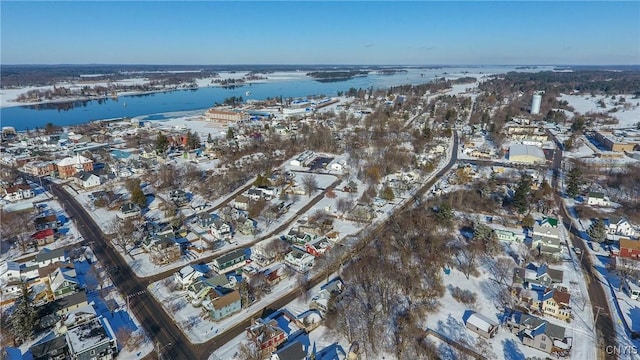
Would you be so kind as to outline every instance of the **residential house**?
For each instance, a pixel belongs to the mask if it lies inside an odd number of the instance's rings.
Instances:
[[[604,221],[608,228],[608,233],[611,235],[617,235],[631,237],[636,237],[637,233],[633,226],[629,222],[626,218],[622,217],[617,217],[613,218],[605,219]]]
[[[50,215],[49,215],[38,217],[34,219],[34,223],[36,231],[39,231],[47,229],[57,229],[61,225],[56,215],[52,214]]]
[[[331,249],[332,244],[326,237],[322,237],[314,240],[305,244],[305,250],[310,254],[316,257],[323,256],[327,251]]]
[[[498,330],[498,323],[490,319],[483,315],[470,310],[466,310],[463,316],[463,321],[465,324],[466,328],[485,338],[489,339],[494,337]]]
[[[587,200],[587,204],[593,206],[609,206],[609,202],[606,198],[604,193],[600,192],[589,192],[588,195]]]
[[[209,299],[202,302],[203,308],[207,310],[214,321],[219,321],[240,311],[242,307],[240,293],[238,290],[226,291],[216,290],[209,293]]]
[[[340,295],[344,289],[344,285],[341,279],[338,278],[324,285],[323,285],[317,295],[312,298],[309,308],[317,310],[324,314],[329,310],[329,306],[330,300]]]
[[[376,215],[375,214],[375,210],[366,204],[359,203],[350,211],[350,215],[355,219],[359,221],[370,221],[374,219]]]
[[[37,255],[36,253],[35,261],[38,265],[39,268],[44,267],[48,265],[53,264],[60,262],[67,262],[68,259],[63,248],[57,248],[59,249],[50,250],[44,247]]]
[[[519,232],[519,233],[514,232],[514,231],[503,229],[494,229],[494,231],[496,235],[498,240],[510,243],[523,243],[525,238],[525,237],[524,233]]]
[[[544,314],[552,316],[562,320],[568,321],[571,316],[570,295],[568,292],[562,291],[559,289],[546,289],[543,295],[543,300],[541,304],[542,311]]]
[[[69,359],[69,349],[65,335],[60,335],[52,338],[47,336],[39,342],[33,345],[29,349],[33,360],[56,360]]]
[[[254,342],[261,351],[264,356],[270,353],[287,340],[287,334],[278,326],[278,322],[275,320],[266,321],[262,319],[257,319],[254,324],[247,328],[247,336],[250,341]]]
[[[147,247],[150,257],[151,262],[158,265],[168,264],[177,261],[182,255],[182,251],[180,245],[177,243],[172,235],[166,236],[157,235],[159,236],[151,243]]]
[[[56,315],[60,316],[78,309],[88,305],[87,297],[85,291],[80,291],[58,299],[54,302],[56,310]]]
[[[247,196],[243,195],[238,195],[233,202],[233,207],[240,210],[248,211],[249,207],[249,199]]]
[[[229,272],[237,269],[243,267],[246,263],[247,257],[244,249],[241,248],[221,256],[213,260],[212,264],[215,271],[220,274]]]
[[[63,297],[68,296],[75,293],[79,286],[78,281],[76,277],[76,273],[75,269],[71,268],[71,269],[64,267],[58,267],[55,271],[49,274],[49,280],[50,288],[53,293],[54,299],[59,299]]]
[[[619,246],[620,250],[619,255],[620,257],[625,258],[631,259],[640,260],[640,241],[636,240],[632,240],[627,238],[620,238],[619,242]]]
[[[197,222],[200,227],[205,228],[209,228],[217,217],[218,216],[207,212],[202,212],[197,214]]]
[[[90,172],[82,171],[76,173],[74,177],[75,181],[78,186],[81,186],[86,189],[101,185],[101,181],[100,177]]]
[[[263,271],[262,273],[265,277],[266,281],[273,286],[279,282],[283,279],[287,277],[287,272],[285,266],[280,263],[272,267]]]
[[[5,199],[9,201],[17,201],[34,197],[35,195],[30,186],[25,184],[20,184],[18,185],[12,186],[4,188],[5,195]]]
[[[263,191],[260,189],[256,188],[252,188],[247,191],[246,196],[252,201],[258,201],[263,198]]]
[[[38,231],[31,236],[35,245],[39,247],[41,247],[54,242],[55,240],[55,233],[54,229],[50,228]]]
[[[569,355],[573,339],[565,336],[566,328],[553,324],[534,316],[508,310],[504,317],[505,328],[518,337],[523,344],[550,354],[556,354],[560,356],[565,356]]]
[[[0,283],[19,282],[22,280],[20,268],[20,264],[16,262],[10,261],[3,261],[0,265]]]
[[[245,217],[240,217],[237,221],[237,231],[244,235],[254,235],[257,229],[257,222],[249,218]]]
[[[291,342],[286,344],[280,349],[274,352],[271,356],[269,360],[305,360],[307,357],[307,351],[305,351],[302,343],[298,340]]]
[[[195,280],[192,284],[187,287],[187,298],[194,300],[201,300],[205,298],[212,290],[229,287],[229,281],[225,274],[219,274],[211,278],[207,278],[201,277]]]
[[[140,215],[140,208],[138,205],[131,202],[127,202],[121,206],[119,210],[116,214],[117,217],[123,220],[129,218],[135,217]]]
[[[305,244],[310,241],[316,238],[316,236],[312,236],[311,234],[308,234],[299,230],[299,228],[294,230],[293,227],[284,237],[289,243],[296,244]]]
[[[186,204],[190,201],[190,195],[186,192],[182,190],[174,190],[170,192],[170,199],[178,206],[182,206]]]
[[[284,260],[286,264],[296,271],[303,273],[309,271],[313,266],[315,258],[314,256],[306,252],[296,249],[294,249],[286,255]]]
[[[61,160],[56,164],[58,175],[61,179],[64,179],[72,177],[78,172],[81,171],[89,172],[93,171],[93,161],[81,155],[78,154],[74,157],[68,157]]]
[[[557,226],[557,220],[551,222],[546,219],[540,224],[535,224],[534,226],[532,240],[532,249],[536,249],[541,254],[546,254],[555,257],[559,257],[562,251],[560,236],[560,230]],[[556,224],[556,226],[550,225],[554,223]]]
[[[232,236],[231,228],[230,224],[224,221],[220,217],[215,217],[212,222],[209,226],[209,233],[217,240],[223,240],[227,241],[231,240]]]
[[[181,289],[186,289],[191,285],[199,278],[206,275],[206,273],[201,272],[198,266],[198,269],[192,265],[189,265],[184,267],[179,271],[174,274],[174,278],[176,282]]]
[[[70,329],[69,329],[65,335],[69,348],[72,359],[85,360],[95,359],[106,360],[114,359],[118,353],[115,335],[112,329],[109,322],[106,318],[95,318],[88,322]]]
[[[539,266],[530,262],[526,267],[514,269],[514,276],[513,281],[514,285],[518,285],[525,288],[534,287],[541,289],[552,287],[553,284],[559,284],[563,282],[563,271],[549,268],[547,264],[544,264]]]

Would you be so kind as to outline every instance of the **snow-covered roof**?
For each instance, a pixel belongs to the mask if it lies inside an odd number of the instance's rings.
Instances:
[[[56,164],[59,166],[69,166],[79,164],[83,164],[92,162],[91,160],[79,154],[74,157],[67,157],[61,160]]]
[[[103,343],[108,342],[111,340],[98,318],[95,318],[91,321],[71,329],[66,334],[67,340],[72,353],[78,354],[95,347]]]
[[[541,148],[536,146],[519,144],[512,144],[509,149],[509,157],[517,156],[521,156],[525,155],[534,156],[541,159],[545,159],[545,155]]]
[[[477,313],[473,313],[467,318],[466,323],[472,325],[481,330],[486,332],[490,332],[491,327],[495,326],[498,324],[481,314]]]

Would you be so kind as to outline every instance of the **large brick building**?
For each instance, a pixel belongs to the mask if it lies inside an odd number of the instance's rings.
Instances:
[[[224,122],[236,122],[244,120],[248,118],[244,112],[227,110],[220,109],[216,108],[212,108],[207,111],[205,115],[208,120]]]
[[[79,154],[74,157],[68,157],[61,160],[56,164],[57,169],[58,173],[58,177],[64,179],[74,176],[77,172],[82,171],[89,172],[93,171],[93,161]]]

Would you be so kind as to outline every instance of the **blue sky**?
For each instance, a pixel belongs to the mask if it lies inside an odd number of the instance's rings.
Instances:
[[[633,64],[640,64],[640,2],[289,2],[74,2],[17,2],[1,1],[0,6],[0,60],[2,64],[269,64]]]

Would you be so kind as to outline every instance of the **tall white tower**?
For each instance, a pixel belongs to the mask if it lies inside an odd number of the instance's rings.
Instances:
[[[540,109],[542,98],[542,97],[541,93],[535,93],[533,96],[531,106],[531,114],[538,114],[540,113]]]

